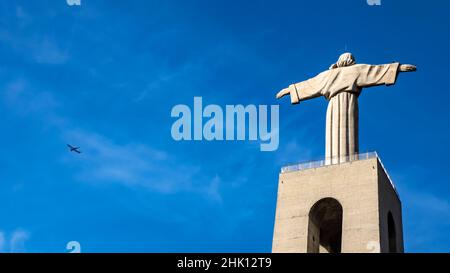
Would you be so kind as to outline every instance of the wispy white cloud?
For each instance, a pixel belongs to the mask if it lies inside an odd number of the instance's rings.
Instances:
[[[217,175],[212,179],[212,180],[209,185],[204,189],[206,189],[206,193],[211,199],[220,203],[222,203],[222,197],[220,193],[221,178]]]
[[[450,223],[450,202],[443,198],[430,193],[422,192],[408,192],[408,198],[419,201],[415,203],[415,207],[416,206],[431,213],[431,212],[440,214],[444,217],[448,218],[448,223]]]
[[[300,140],[292,139],[288,141],[283,145],[280,145],[280,149],[277,154],[276,163],[281,166],[298,163],[307,159],[311,159],[312,155],[311,149],[309,149],[307,145],[303,145],[298,141]]]
[[[48,38],[46,38],[34,44],[30,49],[33,55],[36,62],[42,64],[63,64],[67,61],[69,57],[68,53],[63,50],[53,41]]]
[[[32,23],[32,18],[29,13],[26,12],[24,8],[20,5],[19,4],[16,8],[15,17],[16,15],[17,22],[21,28],[22,28]]]
[[[448,232],[441,232],[450,228],[450,202],[446,199],[445,188],[438,192],[433,189],[433,185],[424,182],[429,181],[432,176],[430,169],[415,165],[409,165],[400,170],[391,173],[400,194],[402,202],[403,218],[406,252],[410,249],[421,252],[434,252],[446,245],[443,243],[450,239]]]
[[[15,102],[18,98],[24,91],[27,83],[26,82],[24,79],[19,78],[15,80],[11,82],[10,82],[6,85],[5,92],[5,96],[7,100],[11,102]]]
[[[5,102],[17,112],[21,114],[28,114],[40,112],[47,112],[58,106],[58,103],[51,93],[43,91],[38,92],[30,85],[28,81],[23,78],[18,78],[6,84],[4,88],[4,96]]]
[[[67,62],[70,56],[67,51],[63,49],[54,41],[49,37],[21,37],[17,34],[14,34],[5,30],[0,30],[0,41],[5,44],[10,46],[11,49],[22,54],[26,57],[37,63],[42,64],[63,64]]]
[[[20,20],[25,20],[29,19],[29,15],[25,12],[22,6],[18,5],[17,7],[16,5],[16,18]]]
[[[26,230],[18,229],[19,230],[15,230],[11,236],[10,243],[10,252],[16,253],[19,252],[25,252],[26,250],[25,246],[25,242],[29,239],[30,235]]]
[[[6,243],[5,236],[4,232],[0,231],[0,253],[4,253],[6,250]]]
[[[147,84],[146,88],[137,95],[138,96],[133,99],[133,102],[139,102],[143,100],[149,96],[147,95],[157,92],[160,87],[165,84],[171,81],[175,80],[175,78],[185,71],[190,67],[190,65],[186,65],[174,71],[168,72],[166,72],[156,76],[156,79]]]
[[[34,25],[33,24],[34,18],[27,12],[25,7],[21,6],[16,6],[15,13],[13,13],[14,18],[8,26],[0,30],[0,41],[14,51],[35,62],[41,64],[64,64],[69,58],[68,51],[64,49],[50,36],[45,34],[33,32],[31,30]]]
[[[450,227],[450,205],[448,201],[443,198],[430,193],[414,193],[402,191],[404,216],[406,216],[403,222],[405,225],[405,235],[406,251],[411,248],[421,252],[436,252],[439,246],[441,249],[450,238],[447,231]]]
[[[200,167],[185,162],[181,162],[164,151],[156,149],[141,143],[129,143],[121,145],[114,143],[112,140],[98,134],[77,129],[73,129],[68,131],[64,132],[63,137],[68,140],[72,141],[83,148],[83,153],[78,157],[68,157],[67,160],[70,160],[80,168],[79,179],[90,183],[118,183],[129,187],[140,188],[161,193],[169,194],[179,192],[188,192],[197,193],[203,195],[209,199],[220,202],[221,200],[219,189],[220,178],[217,176],[210,178],[204,176]],[[200,182],[194,183],[197,179]]]
[[[180,192],[189,192],[199,194],[209,199],[220,202],[219,177],[209,177],[203,173],[201,167],[187,162],[181,162],[175,157],[162,150],[152,147],[148,144],[131,142],[118,144],[113,140],[95,132],[72,126],[69,120],[58,113],[58,101],[49,93],[37,91],[25,79],[19,78],[6,85],[5,99],[9,106],[21,114],[41,118],[46,125],[52,126],[60,132],[61,138],[68,142],[82,147],[83,153],[78,157],[71,156],[65,159],[72,161],[79,170],[78,179],[84,181],[95,184],[108,183],[117,183],[134,188],[140,188],[151,191],[168,194]]]
[[[28,231],[19,228],[19,229],[14,230],[11,234],[9,238],[9,242],[7,239],[8,239],[7,234],[4,233],[6,232],[0,231],[0,252],[4,253],[8,251],[12,253],[19,253],[26,252],[26,248],[25,245],[26,241],[30,238],[30,234]]]

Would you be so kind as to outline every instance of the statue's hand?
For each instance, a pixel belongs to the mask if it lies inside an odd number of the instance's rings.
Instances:
[[[415,65],[405,64],[401,64],[399,68],[399,71],[402,72],[412,72],[417,70],[417,67]]]
[[[276,98],[279,99],[282,97],[290,94],[290,90],[287,88],[284,89],[277,93]]]

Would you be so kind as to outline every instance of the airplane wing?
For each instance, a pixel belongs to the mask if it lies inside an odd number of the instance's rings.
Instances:
[[[82,152],[78,149],[80,149],[80,147],[75,147],[69,144],[66,145],[70,148],[71,153],[72,152],[75,152],[80,154]]]

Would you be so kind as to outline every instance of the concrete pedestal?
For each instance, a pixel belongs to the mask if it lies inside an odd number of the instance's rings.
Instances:
[[[340,164],[280,173],[279,179],[276,214],[272,252],[295,252],[300,253],[313,252],[341,252],[348,253],[383,252],[403,252],[403,239],[401,201],[390,179],[377,156]]]

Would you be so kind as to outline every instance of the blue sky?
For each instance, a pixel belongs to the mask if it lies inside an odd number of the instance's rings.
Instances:
[[[0,251],[65,252],[68,241],[79,241],[84,252],[269,252],[271,248],[278,173],[281,165],[318,158],[324,153],[326,99],[317,99],[292,107],[287,99],[275,101],[276,92],[294,82],[301,81],[326,69],[347,49],[352,52],[359,63],[388,63],[394,61],[417,64],[418,72],[401,75],[395,86],[367,89],[360,95],[360,151],[377,150],[399,190],[403,202],[405,250],[409,252],[450,252],[450,174],[448,170],[450,101],[449,70],[449,1],[382,1],[382,6],[368,6],[365,0],[343,1],[136,1],[82,0],[82,6],[68,6],[65,0],[16,1],[0,2],[0,144]],[[175,104],[193,105],[193,96],[202,96],[204,104],[280,104],[280,146],[276,152],[261,152],[257,143],[249,141],[219,142],[175,142],[169,133],[174,120],[169,114]],[[82,146],[80,155],[67,152],[66,143]]]

